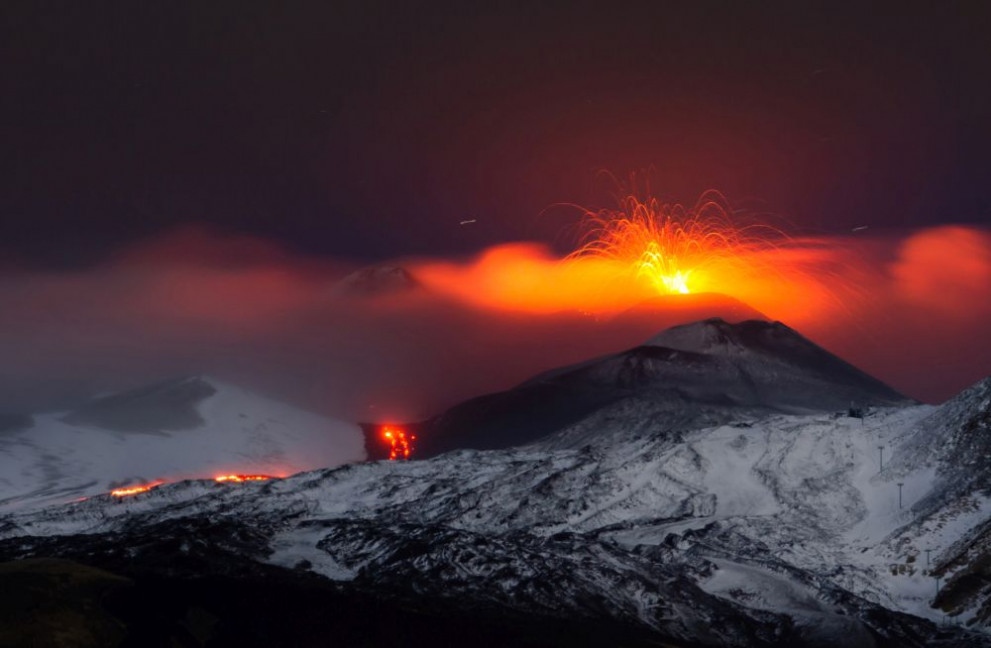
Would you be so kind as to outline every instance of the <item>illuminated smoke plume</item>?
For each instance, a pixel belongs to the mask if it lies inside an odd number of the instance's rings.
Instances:
[[[469,263],[427,261],[414,265],[415,273],[433,290],[485,308],[544,313],[566,310],[589,313],[616,314],[660,295],[670,296],[716,294],[735,298],[770,317],[798,326],[819,316],[835,302],[842,301],[844,288],[828,268],[834,261],[819,241],[789,237],[779,229],[760,223],[738,223],[727,201],[716,191],[705,192],[692,208],[663,203],[655,198],[623,197],[615,208],[582,211],[578,248],[562,261],[536,244],[508,244],[488,249]]]

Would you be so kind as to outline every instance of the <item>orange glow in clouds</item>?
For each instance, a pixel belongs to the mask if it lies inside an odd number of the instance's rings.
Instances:
[[[490,248],[469,264],[426,262],[414,268],[414,274],[435,290],[482,307],[540,313],[567,311],[615,313],[660,296],[713,293],[734,297],[770,317],[798,325],[818,317],[826,307],[835,306],[841,289],[830,266],[836,262],[835,250],[813,241],[796,240],[769,226],[757,224],[742,226],[735,222],[727,202],[718,192],[708,191],[690,208],[627,195],[616,209],[584,210],[579,248],[562,260],[553,257],[545,248],[532,244],[510,244]]]
[[[921,308],[958,319],[984,319],[987,313],[974,302],[976,296],[988,303],[987,296],[991,295],[991,234],[985,231],[950,225],[919,232],[903,242],[897,260],[889,269],[896,283],[898,296],[907,302]]]

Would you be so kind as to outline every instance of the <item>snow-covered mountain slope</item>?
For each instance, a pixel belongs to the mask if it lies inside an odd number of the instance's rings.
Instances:
[[[847,410],[852,407],[908,405],[912,401],[778,322],[750,320],[734,324],[716,318],[670,328],[638,348],[547,372],[509,391],[473,398],[430,420],[410,426],[419,438],[416,452],[422,458],[459,448],[495,449],[527,444],[583,420],[633,416],[626,411],[640,412],[639,424],[657,417],[689,427],[767,415],[773,412],[797,413]],[[365,429],[374,434],[377,430],[371,425]]]
[[[891,388],[817,345],[782,323],[754,320],[731,324],[717,318],[701,322],[673,327],[664,331],[647,342],[646,346],[664,348],[723,359],[739,369],[742,380],[753,385],[753,394],[742,397],[745,402],[756,402],[779,409],[798,408],[824,409],[841,408],[850,404],[858,406],[904,403],[907,399]]]
[[[142,389],[104,396],[68,413],[36,415],[0,431],[0,511],[58,503],[106,492],[119,486],[168,479],[208,477],[228,473],[262,473],[282,476],[311,469],[365,459],[362,435],[357,426],[315,415],[205,376],[168,381]]]
[[[940,600],[943,606],[952,612],[987,627],[991,627],[991,377],[966,390],[915,426],[898,446],[886,471],[890,482],[902,482],[907,489],[922,475],[932,478],[930,487],[911,507],[912,521],[883,539],[886,555],[907,557],[900,569],[918,577],[924,557],[929,573],[942,581]]]
[[[673,645],[768,646],[991,646],[988,576],[990,458],[986,453],[991,407],[991,381],[985,381],[939,408],[921,405],[870,409],[863,419],[838,413],[774,414],[691,429],[646,416],[634,400],[595,422],[599,432],[582,447],[568,447],[572,429],[522,448],[493,451],[460,450],[426,461],[365,463],[301,474],[272,482],[231,487],[206,481],[173,483],[123,501],[105,497],[0,519],[0,557],[57,556],[93,561],[99,566],[166,569],[173,561],[193,561],[211,574],[248,559],[295,573],[314,573],[355,593],[437,610],[485,610],[487,615],[612,623]]]

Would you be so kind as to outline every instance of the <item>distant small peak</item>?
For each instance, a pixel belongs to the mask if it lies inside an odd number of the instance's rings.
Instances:
[[[378,265],[360,269],[344,277],[334,287],[333,292],[338,295],[354,297],[371,297],[405,292],[418,288],[421,284],[409,271],[402,267],[390,265]]]
[[[196,384],[196,383],[208,385],[216,389],[226,386],[228,383],[210,374],[193,374],[185,377],[182,381],[183,384]]]
[[[225,383],[208,374],[198,373],[200,374],[190,374],[180,375],[143,386],[136,389],[127,390],[119,393],[122,394],[138,392],[145,393],[162,392],[181,388],[186,389],[193,389],[210,390],[215,391],[221,388]]]
[[[197,404],[211,397],[220,390],[220,384],[208,376],[192,375],[165,380],[141,387],[99,397],[64,415],[61,419],[65,423],[90,426],[124,432],[157,433],[167,430],[180,430],[197,428],[203,421],[196,408]]]

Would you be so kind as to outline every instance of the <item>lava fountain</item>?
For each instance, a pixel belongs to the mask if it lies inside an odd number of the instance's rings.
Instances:
[[[615,262],[638,281],[645,281],[661,295],[707,292],[727,292],[727,280],[741,279],[768,271],[761,261],[761,256],[775,245],[771,242],[784,236],[780,231],[765,225],[738,226],[730,216],[731,211],[725,198],[718,191],[710,190],[702,195],[694,207],[663,203],[655,198],[643,200],[632,194],[620,199],[618,208],[584,211],[580,247],[567,258],[573,261],[584,261],[591,258]]]
[[[416,436],[408,433],[400,427],[393,425],[384,425],[381,430],[381,436],[383,440],[389,447],[389,454],[388,459],[392,461],[399,459],[408,460],[413,452],[413,446],[412,442],[416,440]]]

